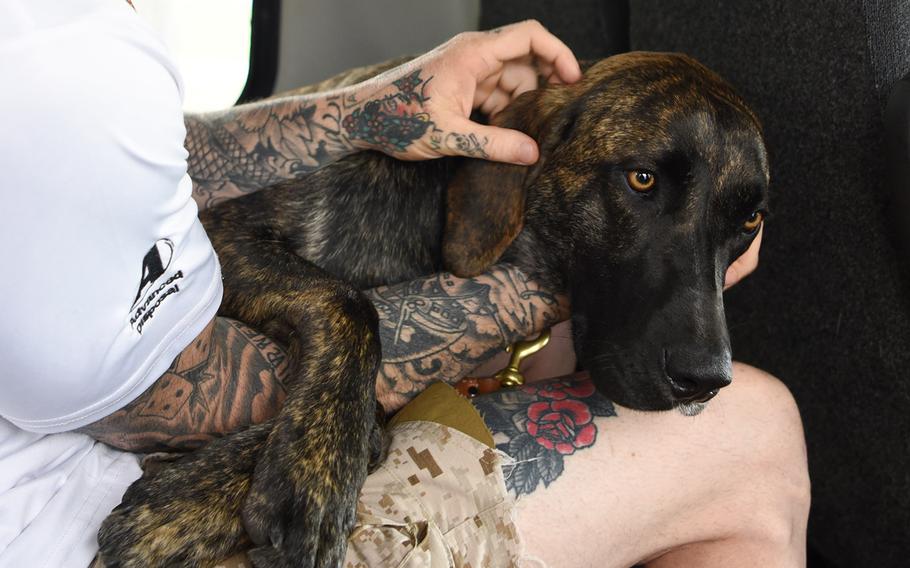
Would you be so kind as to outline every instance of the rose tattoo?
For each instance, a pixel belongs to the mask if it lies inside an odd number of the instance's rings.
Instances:
[[[565,467],[564,458],[595,443],[598,430],[593,418],[616,416],[613,404],[597,393],[591,380],[560,379],[551,382],[529,385],[517,389],[500,391],[489,396],[476,398],[474,402],[494,436],[498,448],[512,457],[516,462],[506,473],[506,485],[516,496],[531,493],[541,484],[546,487],[562,473]]]

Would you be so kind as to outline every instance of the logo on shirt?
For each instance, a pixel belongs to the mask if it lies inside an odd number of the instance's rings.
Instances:
[[[172,241],[168,239],[161,239],[156,241],[143,258],[141,277],[137,293],[133,304],[130,309],[130,321],[131,327],[141,334],[145,325],[154,315],[164,300],[180,291],[178,281],[184,277],[183,273],[179,270],[167,279],[160,281],[167,271],[174,257],[174,246]]]

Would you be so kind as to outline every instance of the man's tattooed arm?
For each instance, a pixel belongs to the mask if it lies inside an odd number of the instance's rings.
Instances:
[[[386,83],[373,81],[327,93],[286,96],[243,105],[221,112],[187,116],[185,120],[187,132],[185,144],[189,153],[188,164],[189,174],[193,181],[194,197],[201,209],[308,173],[359,150],[371,149],[406,158],[426,158],[455,153],[485,158],[484,147],[487,141],[474,135],[445,131],[437,127],[427,110],[430,99],[426,89],[433,79],[418,68],[399,78]],[[415,147],[424,146],[424,152]]]
[[[145,392],[130,404],[107,417],[80,429],[84,433],[118,448],[139,452],[195,449],[215,437],[268,419],[278,411],[286,395],[282,382],[286,374],[287,360],[284,350],[266,337],[238,321],[217,317],[206,328],[173,362],[169,369]]]
[[[463,279],[444,273],[427,278],[366,291],[379,313],[383,359],[377,382],[377,395],[388,413],[400,407],[437,378],[455,382],[513,341],[536,334],[566,316],[566,301],[544,291],[514,268],[502,266],[475,278]],[[194,449],[219,436],[268,419],[278,412],[286,396],[283,381],[287,373],[287,355],[281,346],[243,323],[218,316],[173,362],[169,369],[142,396],[109,416],[79,430],[97,439],[124,450],[143,452]]]
[[[193,194],[201,210],[220,202],[254,192],[282,181],[296,178],[355,151],[351,141],[342,135],[338,114],[344,97],[354,94],[333,97],[292,97],[268,100],[235,107],[221,112],[185,116],[187,134],[185,143],[188,153],[188,170],[193,183]],[[331,109],[336,115],[327,114]]]
[[[515,462],[505,470],[506,486],[516,497],[531,493],[541,487],[547,487],[562,474],[571,456],[595,444],[605,417],[616,416],[614,404],[595,391],[594,385],[586,375],[581,374],[511,389],[504,389],[472,400],[493,435],[497,448],[509,455]]]
[[[514,341],[533,336],[567,316],[565,300],[543,290],[514,267],[498,266],[485,274],[469,279],[458,278],[449,273],[443,273],[424,279],[373,289],[366,292],[379,313],[382,360],[377,383],[377,396],[387,412],[396,410],[422,391],[431,382],[441,379],[453,384]]]

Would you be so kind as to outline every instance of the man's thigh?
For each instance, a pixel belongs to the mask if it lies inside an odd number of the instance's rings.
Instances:
[[[447,568],[451,566],[515,566],[520,552],[520,540],[512,518],[512,499],[507,495],[501,464],[502,458],[491,446],[492,440],[481,419],[468,400],[460,397],[453,388],[437,382],[424,391],[390,421],[388,453],[385,460],[367,478],[359,494],[354,527],[348,539],[348,547],[343,564],[344,568],[357,568],[395,566],[401,568]],[[245,554],[239,554],[219,564],[218,568],[248,568],[251,564]]]
[[[738,546],[754,532],[756,549],[745,552],[755,566],[799,566],[805,534],[808,484],[800,419],[788,391],[776,379],[753,368],[736,363],[734,382],[694,417],[675,411],[648,414],[617,407],[596,393],[590,381],[571,377],[538,383],[473,400],[490,432],[479,432],[471,422],[480,418],[450,387],[431,388],[404,409],[392,423],[392,448],[383,466],[368,478],[358,506],[358,521],[350,541],[346,566],[380,565],[407,560],[415,566],[432,566],[454,554],[477,561],[477,566],[496,556],[495,565],[535,566],[534,558],[546,567],[627,567],[672,551],[655,563],[662,566],[710,565],[706,562],[669,562],[674,555],[702,553],[687,546],[736,538]],[[224,566],[246,566],[242,555]],[[769,539],[779,539],[781,546],[768,548]],[[509,457],[491,452],[490,443]]]
[[[733,540],[756,543],[761,550],[748,551],[748,559],[756,566],[794,566],[802,564],[808,503],[808,482],[802,428],[792,396],[778,380],[752,367],[735,363],[733,384],[726,388],[697,415],[688,417],[680,412],[639,412],[611,405],[615,415],[607,416],[589,389],[578,386],[553,388],[541,384],[525,388],[536,395],[517,405],[505,395],[475,403],[493,431],[496,444],[519,461],[507,475],[507,486],[518,498],[516,519],[527,554],[552,567],[609,566],[626,567],[693,543]]]

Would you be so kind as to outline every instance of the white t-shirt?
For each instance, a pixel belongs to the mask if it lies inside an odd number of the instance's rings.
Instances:
[[[135,458],[74,433],[58,434],[89,424],[128,404],[147,389],[215,315],[222,292],[218,261],[198,219],[187,170],[180,79],[162,44],[124,0],[0,0],[0,263],[0,566],[86,566],[94,553],[97,527],[139,472]]]

